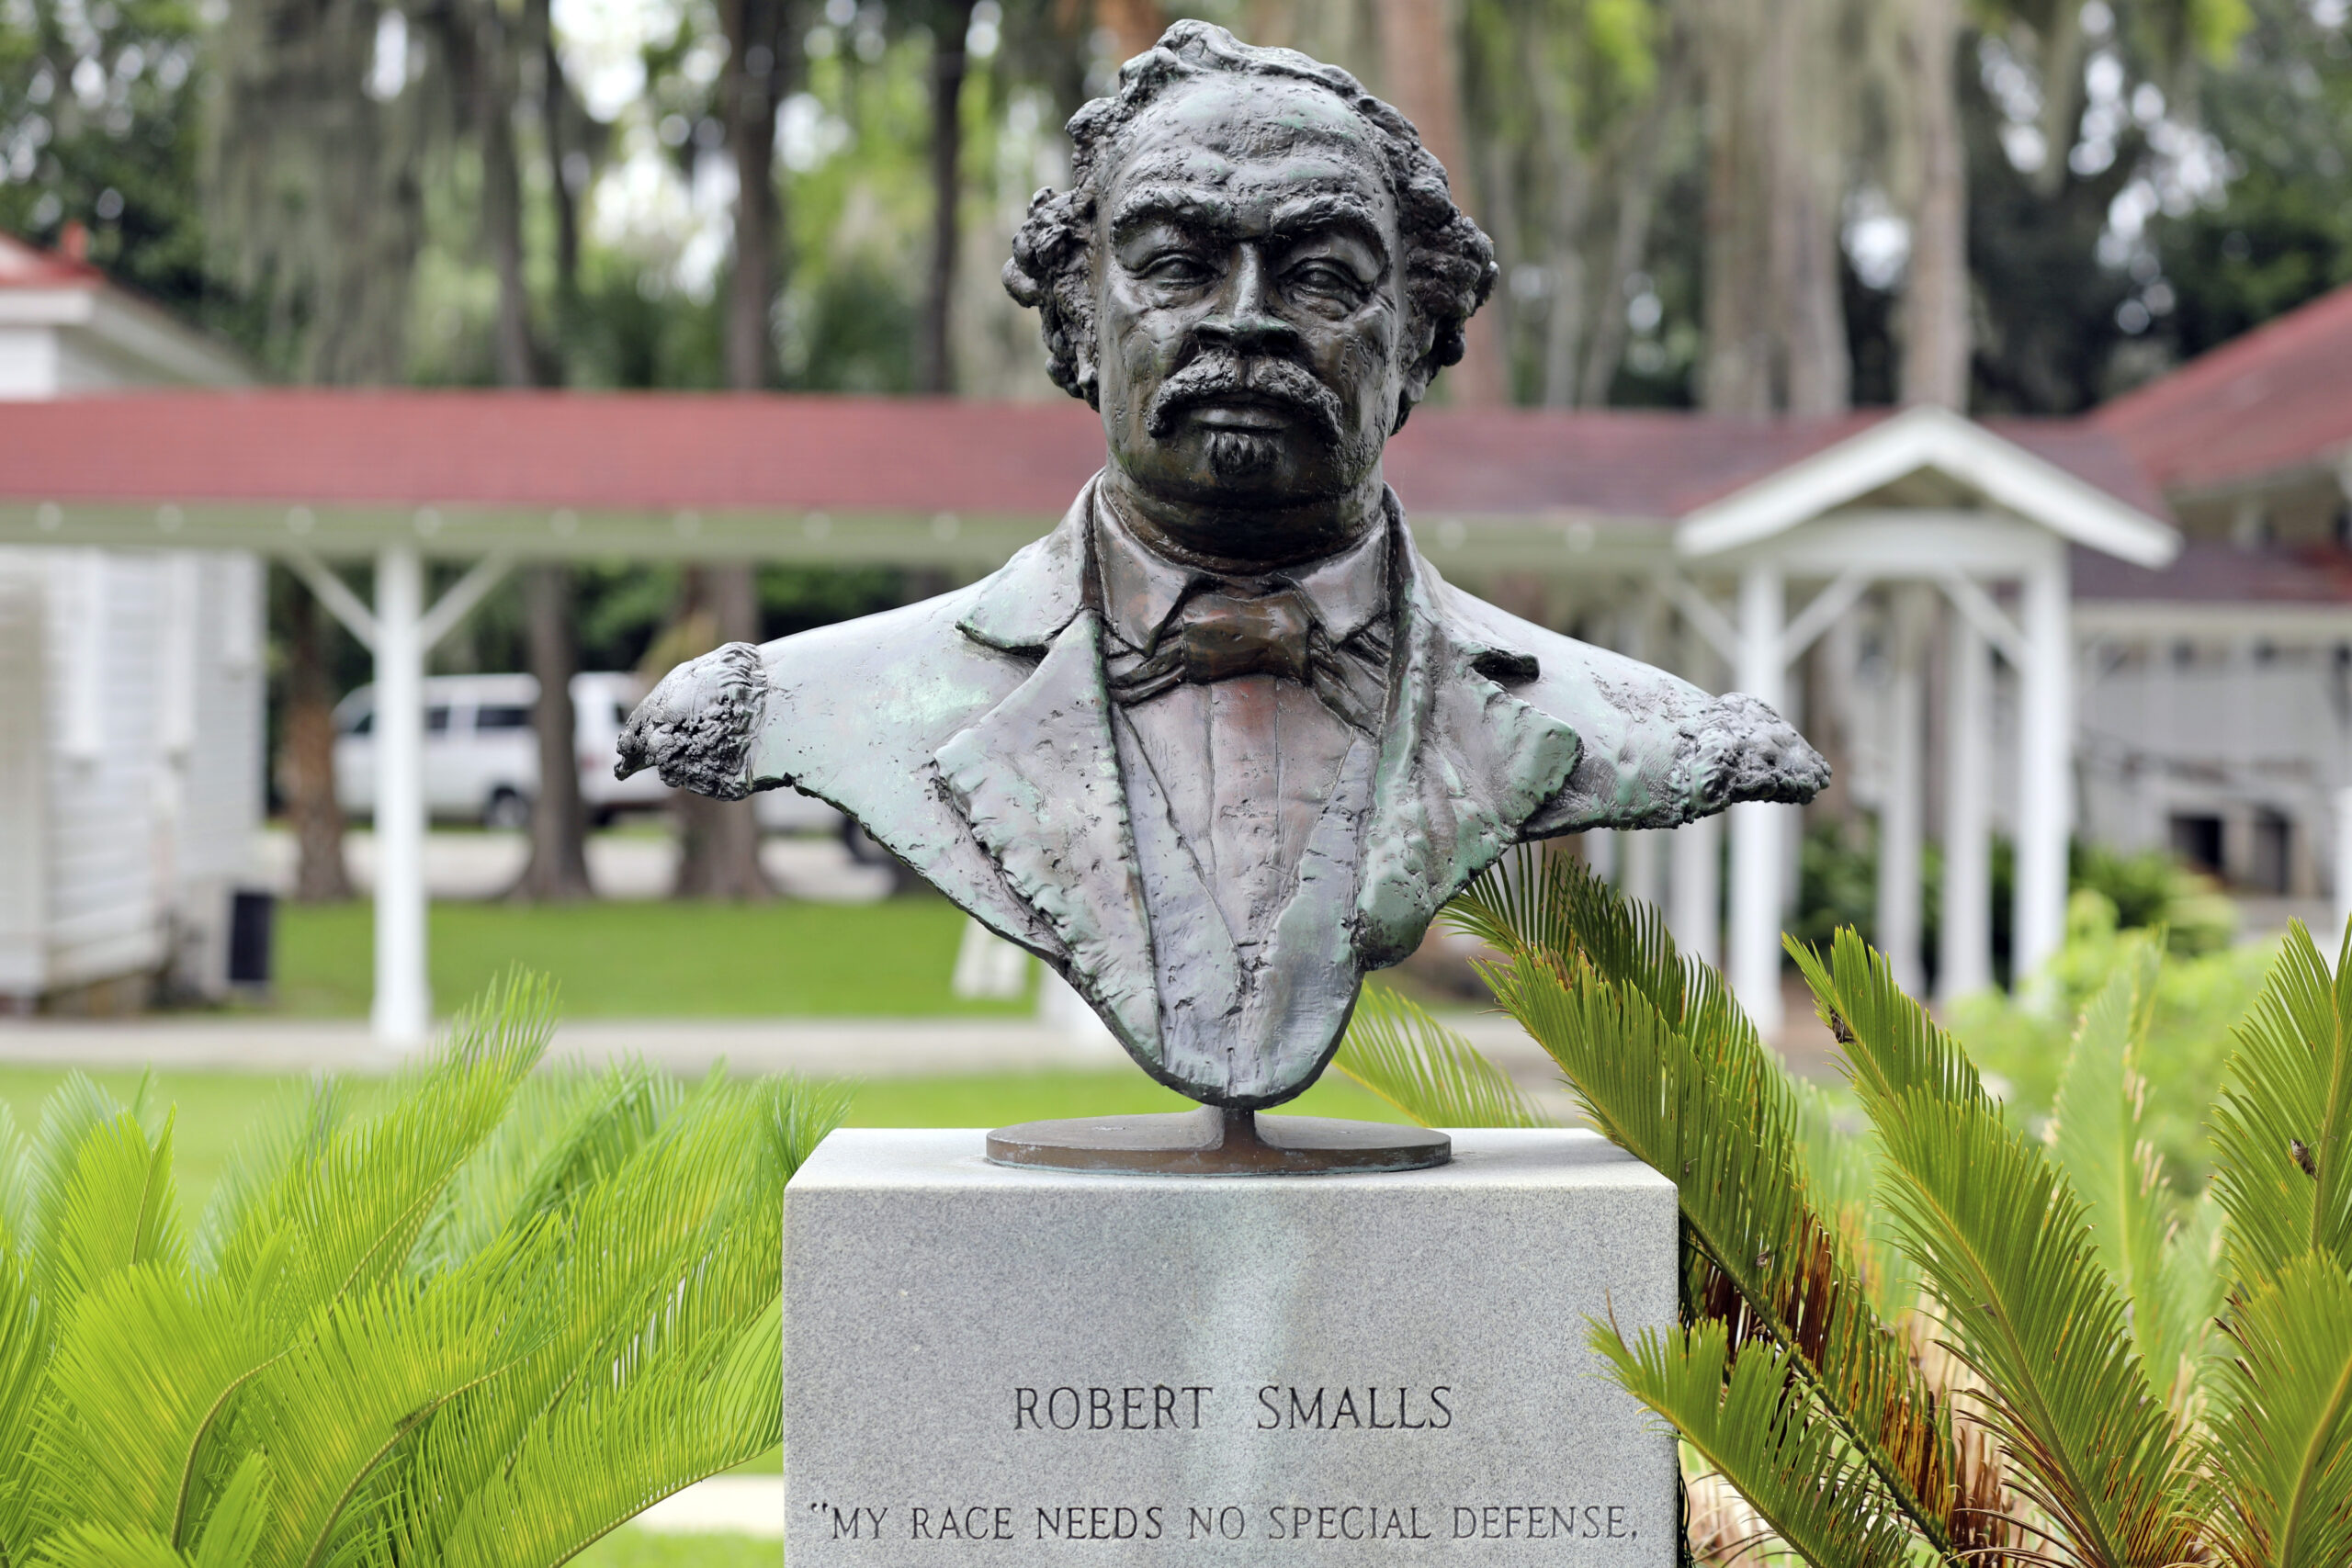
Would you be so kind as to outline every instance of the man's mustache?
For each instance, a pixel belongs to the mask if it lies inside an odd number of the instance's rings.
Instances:
[[[1155,393],[1145,412],[1145,427],[1153,437],[1164,439],[1175,432],[1181,414],[1194,405],[1244,391],[1266,404],[1304,416],[1327,441],[1337,443],[1343,434],[1344,412],[1339,397],[1305,368],[1290,361],[1273,358],[1244,359],[1227,352],[1203,355],[1169,378]]]

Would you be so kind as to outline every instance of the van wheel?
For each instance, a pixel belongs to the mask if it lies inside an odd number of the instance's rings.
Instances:
[[[502,787],[493,791],[483,811],[483,824],[490,829],[518,829],[528,826],[531,813],[529,802],[517,792],[509,788]]]

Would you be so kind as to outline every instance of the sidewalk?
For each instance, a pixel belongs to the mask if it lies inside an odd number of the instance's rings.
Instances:
[[[594,1065],[635,1057],[682,1074],[699,1076],[719,1060],[745,1075],[789,1072],[829,1077],[881,1077],[1052,1068],[1117,1070],[1129,1060],[1106,1033],[1071,1032],[1037,1021],[932,1018],[813,1020],[572,1021],[558,1027],[549,1059]],[[397,1069],[409,1055],[377,1044],[359,1021],[288,1021],[266,1017],[161,1016],[132,1020],[0,1019],[0,1065],[299,1074],[320,1070],[381,1073]],[[1530,1089],[1555,1093],[1556,1069],[1516,1024],[1500,1015],[1463,1013],[1447,1021]]]

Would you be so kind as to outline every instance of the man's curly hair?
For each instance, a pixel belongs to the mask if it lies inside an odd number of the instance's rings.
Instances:
[[[1453,201],[1445,170],[1422,145],[1414,126],[1394,107],[1369,93],[1351,73],[1289,49],[1250,47],[1218,26],[1187,19],[1169,28],[1153,49],[1124,64],[1117,94],[1086,103],[1066,124],[1075,150],[1070,190],[1042,189],[1034,197],[1001,276],[1013,299],[1039,310],[1050,377],[1061,389],[1099,407],[1094,310],[1090,266],[1099,183],[1118,164],[1115,154],[1125,130],[1171,85],[1214,73],[1289,77],[1320,86],[1336,96],[1364,122],[1385,164],[1398,209],[1403,243],[1408,367],[1396,423],[1398,427],[1440,368],[1458,362],[1464,352],[1464,325],[1493,288],[1498,271],[1488,236]]]

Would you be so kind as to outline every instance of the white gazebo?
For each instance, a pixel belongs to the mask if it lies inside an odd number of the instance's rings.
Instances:
[[[2168,563],[2180,546],[2170,524],[1993,430],[1931,406],[1905,411],[1691,511],[1676,523],[1664,590],[1701,639],[1730,667],[1732,686],[1788,709],[1791,665],[1875,592],[1880,594],[1887,677],[1878,739],[1881,761],[1876,942],[1906,989],[1920,989],[1922,848],[1926,827],[1925,672],[1937,599],[1944,603],[1943,878],[1938,990],[1951,997],[1990,985],[1995,658],[2015,679],[2015,972],[2031,974],[2063,940],[2069,835],[2074,824],[2074,635],[2070,623],[2069,549],[2082,547],[2147,568]],[[1781,1022],[1780,948],[1795,808],[1752,803],[1733,808],[1727,969],[1736,994],[1768,1035]],[[1713,854],[1702,837],[1679,841],[1671,919],[1703,952]],[[1710,582],[1732,587],[1728,613],[1703,587]]]

